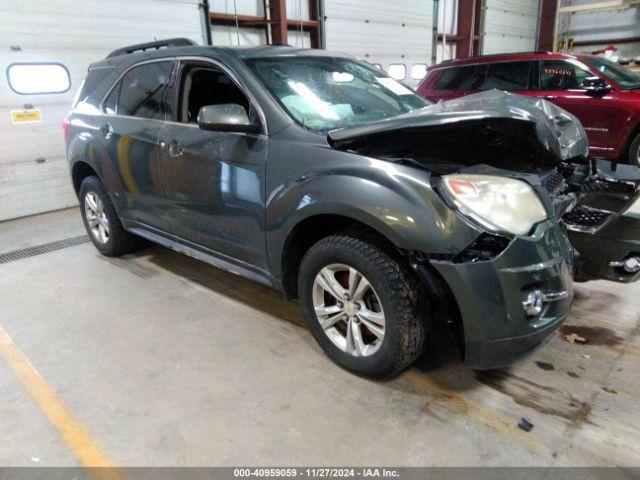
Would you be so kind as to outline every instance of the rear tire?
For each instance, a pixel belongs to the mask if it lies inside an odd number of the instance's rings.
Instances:
[[[88,176],[82,182],[79,195],[80,205],[83,221],[90,239],[96,248],[105,256],[114,257],[123,255],[132,251],[136,245],[136,237],[125,231],[113,205],[100,180],[94,176]]]
[[[370,241],[346,233],[331,236],[321,240],[310,248],[301,262],[298,280],[298,290],[301,306],[307,323],[316,340],[331,359],[348,370],[369,377],[385,378],[396,375],[413,363],[423,351],[428,321],[427,296],[423,286],[406,266]],[[341,296],[348,299],[341,301],[336,299]],[[330,287],[332,293],[322,285]],[[340,314],[340,320],[334,320]]]
[[[640,167],[640,133],[634,137],[631,143],[629,148],[628,159],[628,163],[637,167]]]

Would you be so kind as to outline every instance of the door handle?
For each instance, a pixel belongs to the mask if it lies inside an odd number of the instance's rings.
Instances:
[[[113,132],[113,128],[110,123],[107,123],[103,125],[99,129],[105,139],[109,139],[112,136]]]
[[[557,98],[555,95],[546,95],[545,94],[544,99],[549,100],[553,100]]]
[[[162,150],[166,150],[169,155],[173,157],[177,157],[181,156],[183,152],[183,148],[181,144],[174,140],[168,143],[166,142],[161,142],[160,146]]]

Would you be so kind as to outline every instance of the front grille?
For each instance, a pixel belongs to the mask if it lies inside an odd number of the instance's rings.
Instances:
[[[559,172],[555,171],[545,178],[542,182],[543,186],[551,196],[554,196],[564,189],[566,185],[564,178]]]
[[[610,215],[610,213],[595,209],[583,206],[578,206],[563,216],[563,220],[567,227],[567,228],[577,230],[594,230],[602,226],[606,222]]]

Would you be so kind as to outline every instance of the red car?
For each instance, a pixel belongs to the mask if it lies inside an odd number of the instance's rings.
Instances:
[[[420,94],[433,101],[445,100],[489,89],[498,89],[524,95],[546,99],[574,114],[580,119],[588,134],[591,155],[640,166],[640,76],[628,69],[605,59],[593,56],[550,53],[525,53],[484,56],[447,61],[433,67],[417,89]]]

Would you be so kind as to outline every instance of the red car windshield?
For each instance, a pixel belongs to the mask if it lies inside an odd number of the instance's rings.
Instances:
[[[589,58],[584,60],[585,64],[601,73],[612,80],[624,89],[640,89],[640,76],[632,71],[611,61],[600,58]]]

